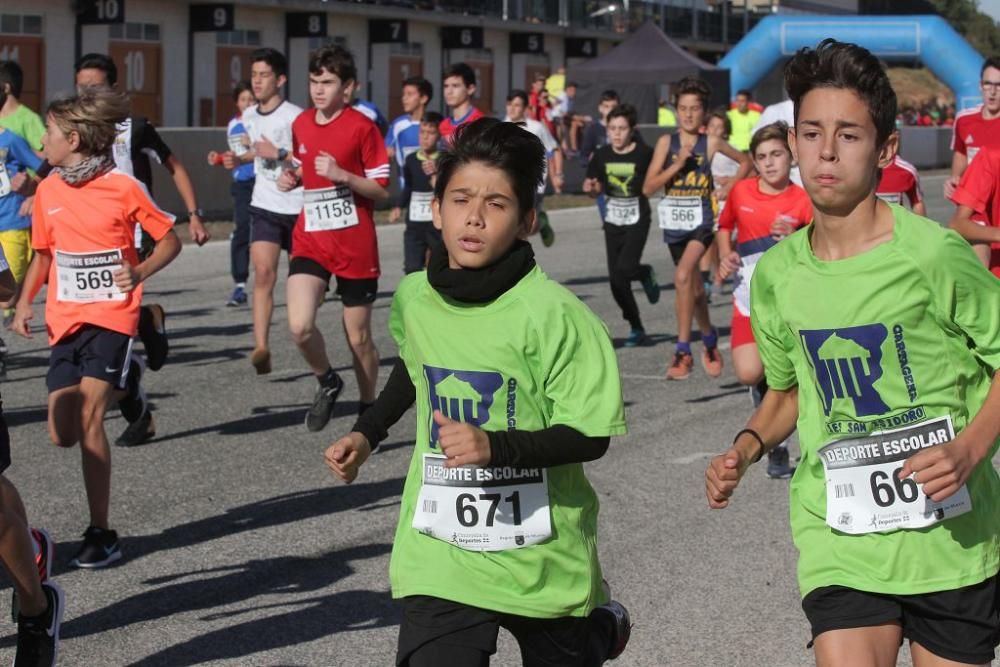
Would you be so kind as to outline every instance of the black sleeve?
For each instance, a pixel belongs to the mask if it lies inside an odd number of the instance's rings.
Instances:
[[[593,156],[587,166],[586,177],[598,179],[603,185],[606,180],[606,175],[604,167],[604,162],[600,151],[598,150]]]
[[[588,437],[570,426],[556,425],[537,431],[527,431],[519,430],[487,432],[492,452],[490,465],[495,466],[530,467],[549,467],[573,463],[581,463],[601,458],[607,451],[610,441],[610,436]]]
[[[393,367],[386,384],[373,405],[358,418],[351,430],[359,432],[365,436],[374,452],[380,443],[388,436],[388,431],[407,411],[415,403],[416,391],[402,359],[398,359]]]
[[[410,201],[413,185],[413,178],[411,173],[411,169],[413,165],[411,161],[412,153],[404,162],[402,171],[403,179],[403,185],[400,196],[399,205],[400,209],[408,209]],[[408,211],[407,213],[407,220],[408,218]]]
[[[39,179],[43,179],[48,176],[51,172],[53,168],[51,164],[47,160],[43,160],[43,161],[36,173],[38,175]]]
[[[165,163],[172,153],[170,148],[166,144],[151,123],[147,120],[143,119],[141,123],[140,135],[134,138],[135,144],[137,149],[147,153],[151,152],[154,153],[161,164]]]

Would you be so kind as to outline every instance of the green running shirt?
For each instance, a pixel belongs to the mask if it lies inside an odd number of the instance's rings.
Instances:
[[[500,612],[539,618],[588,615],[594,607],[604,603],[597,549],[598,500],[579,463],[547,468],[552,537],[540,544],[501,551],[470,551],[422,533],[411,527],[422,483],[424,453],[440,453],[431,411],[445,404],[451,418],[474,423],[486,431],[517,429],[535,431],[557,424],[570,426],[590,437],[626,434],[621,386],[615,353],[605,326],[579,299],[535,267],[507,292],[488,304],[464,304],[444,299],[428,282],[425,271],[405,276],[395,293],[390,316],[390,329],[416,390],[417,424],[416,444],[405,483],[390,565],[393,597],[426,595]]]
[[[810,225],[763,254],[751,284],[751,321],[770,387],[777,389],[799,388],[798,430],[803,459],[790,484],[790,514],[793,539],[799,551],[798,576],[801,596],[819,587],[834,585],[887,594],[918,594],[954,589],[978,583],[997,573],[1000,562],[1000,481],[991,460],[998,446],[976,467],[967,483],[973,510],[924,528],[851,535],[831,528],[826,522],[826,476],[817,451],[829,442],[949,416],[957,434],[978,413],[990,389],[992,374],[1000,365],[1000,282],[983,267],[963,238],[897,205],[891,205],[895,218],[893,239],[865,253],[839,261],[819,261],[810,248]]]

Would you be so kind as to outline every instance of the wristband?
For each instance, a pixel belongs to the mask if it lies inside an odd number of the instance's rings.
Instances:
[[[760,446],[760,450],[756,457],[751,462],[751,464],[757,463],[762,457],[766,449],[765,443],[759,434],[755,430],[747,428],[742,430],[737,433],[733,441],[734,445],[741,435],[748,434],[756,439]]]
[[[289,152],[285,148],[280,148],[277,154],[278,160],[283,162],[288,158]]]

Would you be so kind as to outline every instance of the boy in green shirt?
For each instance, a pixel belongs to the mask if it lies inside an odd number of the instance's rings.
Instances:
[[[23,72],[19,64],[13,61],[0,61],[0,126],[10,130],[25,139],[33,150],[40,153],[42,149],[41,139],[45,131],[45,126],[39,115],[20,102],[23,83]]]
[[[899,142],[894,127],[896,97],[878,59],[862,47],[826,40],[815,49],[802,49],[785,68],[785,82],[795,108],[795,129],[788,134],[815,212],[813,223],[762,255],[751,284],[751,321],[771,390],[730,449],[712,460],[705,475],[709,507],[724,508],[748,466],[798,428],[803,457],[789,488],[791,529],[799,554],[798,579],[819,665],[892,665],[903,638],[909,641],[914,665],[989,664],[1000,634],[997,575],[1000,564],[1000,481],[991,463],[1000,433],[1000,384],[994,378],[1000,363],[1000,286],[960,237],[935,223],[875,197],[880,170],[892,162]]]
[[[540,270],[525,239],[535,223],[535,190],[542,180],[545,158],[540,140],[513,124],[483,118],[460,129],[454,143],[439,158],[432,210],[434,226],[441,230],[443,245],[433,250],[427,270],[406,275],[395,292],[389,327],[401,354],[377,402],[361,416],[350,433],[327,448],[326,465],[345,482],[353,482],[366,458],[413,403],[417,405],[417,444],[405,483],[390,567],[393,596],[402,600],[403,614],[396,664],[411,667],[481,667],[495,651],[499,627],[506,627],[518,640],[525,665],[591,666],[619,656],[631,633],[628,612],[604,591],[596,545],[598,502],[581,465],[604,455],[611,436],[626,433],[618,366],[606,328],[582,302]]]

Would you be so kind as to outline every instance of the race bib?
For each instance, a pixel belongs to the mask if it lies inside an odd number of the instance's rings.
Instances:
[[[246,133],[231,134],[227,137],[230,150],[237,156],[241,156],[250,151],[249,146],[246,142],[250,139]]]
[[[498,551],[521,548],[546,541],[552,535],[546,472],[544,468],[528,468],[463,466],[456,468],[445,468],[446,457],[438,454],[423,454],[423,480],[412,523],[414,529],[462,549],[473,551]]]
[[[11,193],[12,187],[9,175],[5,164],[0,163],[0,198]]]
[[[691,231],[701,226],[703,222],[703,205],[700,197],[665,197],[659,202],[658,209],[659,225],[661,229],[676,231]]]
[[[432,220],[431,203],[433,199],[433,192],[413,192],[411,194],[408,215],[409,220],[413,222],[427,222]]]
[[[935,502],[925,495],[922,488],[912,478],[898,479],[897,474],[906,459],[923,449],[944,444],[955,438],[950,415],[903,428],[873,433],[867,436],[836,441],[826,445],[818,451],[826,472],[827,525],[842,533],[861,534],[902,529],[919,529],[972,510],[971,500],[966,486],[942,502]]]
[[[353,192],[347,185],[313,190],[305,190],[304,195],[304,203],[305,231],[310,232],[331,231],[355,226],[359,224]]]
[[[121,249],[114,249],[85,253],[74,253],[56,250],[57,300],[86,303],[113,301],[124,301],[127,295],[114,284],[113,272],[122,266],[123,260]]]
[[[887,192],[885,193],[877,193],[877,197],[883,201],[889,203],[898,204],[902,204],[902,193],[894,192]]]
[[[640,217],[639,198],[635,197],[629,198],[609,197],[607,202],[606,219],[606,223],[618,226],[626,226],[638,223]]]

